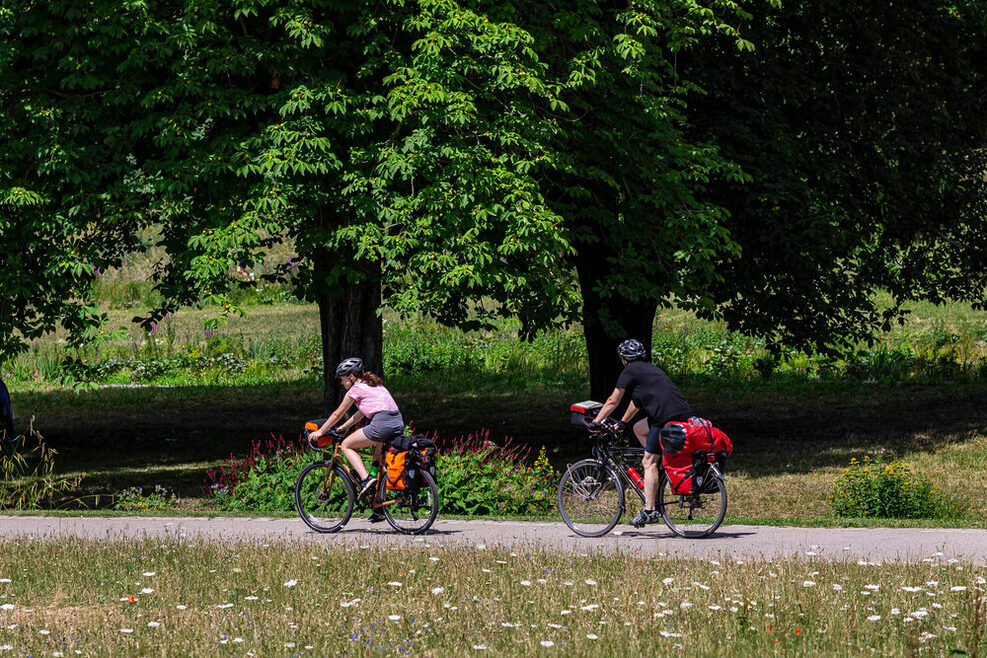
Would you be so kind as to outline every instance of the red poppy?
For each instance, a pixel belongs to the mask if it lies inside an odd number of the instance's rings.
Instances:
[[[128,598],[129,602],[132,603],[132,604],[137,602],[137,597],[133,595],[129,595]]]
[[[800,635],[802,629],[800,628],[796,628],[794,631],[794,632],[796,635]]]
[[[766,628],[766,630],[770,632],[773,631],[773,627],[769,625],[767,625]]]

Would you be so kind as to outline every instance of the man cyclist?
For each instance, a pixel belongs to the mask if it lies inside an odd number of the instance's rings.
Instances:
[[[691,410],[682,393],[662,370],[647,360],[646,350],[641,342],[635,339],[627,339],[619,345],[618,354],[624,366],[615,388],[594,420],[594,424],[598,425],[614,411],[626,394],[630,396],[630,402],[619,424],[620,430],[640,411],[646,414],[632,426],[634,434],[645,449],[643,461],[644,479],[645,507],[630,523],[637,528],[662,520],[655,506],[659,479],[659,462],[662,450],[659,439],[660,429],[669,421],[686,421],[691,415]]]

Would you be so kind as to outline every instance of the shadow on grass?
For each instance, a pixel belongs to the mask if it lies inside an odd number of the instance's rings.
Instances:
[[[311,379],[252,386],[208,386],[101,389],[78,393],[62,390],[39,393],[13,393],[20,419],[36,415],[36,427],[59,452],[56,463],[59,472],[87,471],[81,490],[87,495],[113,493],[129,487],[164,484],[183,497],[202,497],[205,472],[232,454],[245,455],[253,442],[275,436],[296,437],[304,420],[322,415],[320,384]],[[883,448],[896,453],[923,451],[987,434],[987,383],[878,385],[841,382],[755,382],[742,385],[692,377],[681,385],[695,412],[711,419],[732,437],[736,446],[727,471],[746,473],[755,479],[845,466],[851,457]],[[441,439],[450,439],[486,428],[496,443],[510,436],[537,449],[544,445],[555,468],[589,455],[592,443],[569,422],[569,404],[588,398],[588,391],[572,384],[530,382],[521,376],[491,375],[479,382],[473,373],[455,375],[399,376],[388,382],[406,417],[418,431],[437,431]]]

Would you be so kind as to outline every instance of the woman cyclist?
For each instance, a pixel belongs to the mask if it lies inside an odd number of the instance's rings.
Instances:
[[[339,406],[320,427],[308,436],[311,441],[325,434],[339,422],[355,402],[358,411],[336,429],[343,434],[351,427],[365,418],[369,419],[369,424],[346,437],[341,444],[342,452],[361,479],[359,496],[366,494],[371,488],[375,480],[368,473],[362,459],[355,449],[376,446],[374,459],[379,460],[382,444],[402,435],[404,428],[403,418],[392,396],[384,386],[381,376],[363,370],[363,361],[355,356],[342,361],[336,368],[336,373],[347,392]]]
[[[620,423],[621,428],[641,410],[646,415],[633,425],[633,432],[645,449],[643,461],[644,479],[645,507],[630,523],[639,528],[646,524],[657,523],[661,518],[655,507],[659,477],[659,463],[662,451],[659,436],[660,429],[669,421],[686,421],[691,415],[690,407],[681,392],[662,370],[646,360],[646,350],[640,341],[628,338],[618,348],[618,354],[624,366],[615,388],[593,422],[598,424],[608,417],[627,393],[631,399]]]

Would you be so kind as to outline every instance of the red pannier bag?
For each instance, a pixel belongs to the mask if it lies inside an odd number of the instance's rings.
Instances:
[[[659,436],[662,447],[662,462],[673,492],[680,495],[691,494],[695,485],[696,463],[706,463],[706,455],[715,454],[718,467],[722,470],[724,459],[731,454],[733,449],[732,443],[728,436],[705,419],[693,416],[687,421],[671,421],[661,429]]]

